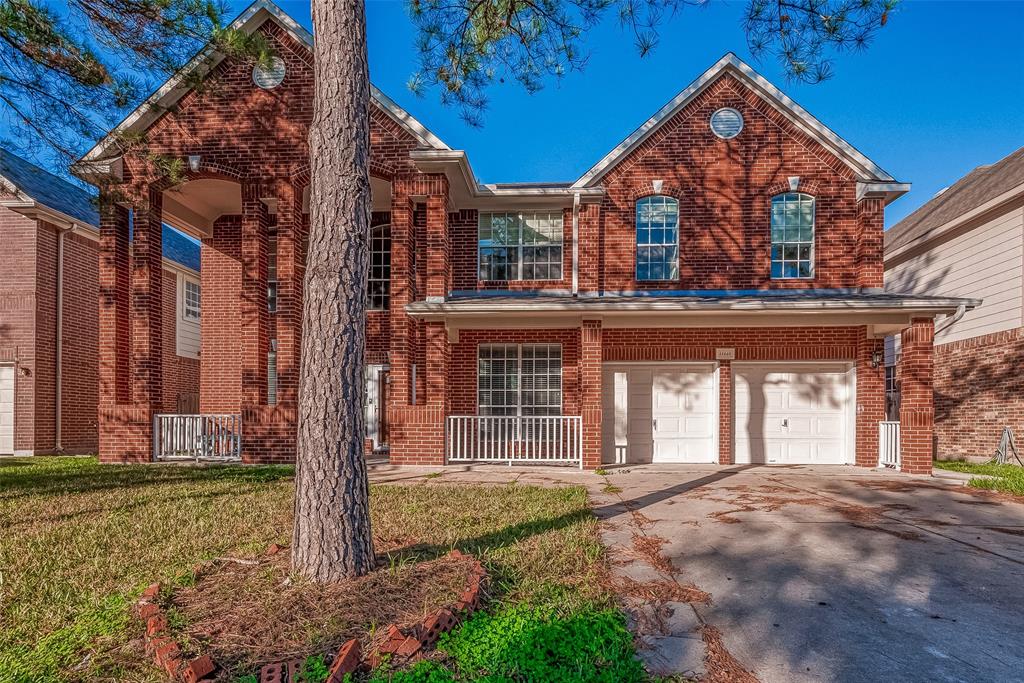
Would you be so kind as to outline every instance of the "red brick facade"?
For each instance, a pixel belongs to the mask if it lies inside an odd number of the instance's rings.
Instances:
[[[602,196],[585,200],[578,211],[578,293],[582,296],[641,290],[873,289],[882,287],[882,199],[858,199],[858,177],[852,168],[731,73],[725,72],[601,178]],[[377,188],[388,186],[390,207],[375,197],[374,225],[390,225],[390,308],[367,313],[366,362],[389,366],[387,417],[391,461],[400,464],[442,464],[445,460],[445,419],[477,413],[477,349],[481,343],[559,343],[562,347],[562,414],[583,417],[583,464],[591,469],[601,463],[602,363],[612,361],[715,360],[716,347],[734,348],[737,361],[844,361],[856,367],[856,463],[871,466],[877,461],[877,422],[884,417],[883,369],[871,366],[881,342],[865,322],[770,321],[758,326],[656,327],[649,322],[631,329],[605,327],[600,315],[578,314],[570,321],[543,325],[526,316],[454,331],[441,320],[409,314],[407,305],[447,301],[455,290],[568,290],[573,287],[573,200],[568,191],[563,202],[516,208],[563,213],[562,278],[550,281],[489,282],[479,279],[477,256],[478,209],[455,206],[459,178],[416,163],[425,143],[380,105],[371,108],[371,174]],[[260,25],[285,63],[287,76],[279,87],[265,91],[253,85],[251,65],[228,60],[215,67],[216,87],[188,94],[147,129],[147,151],[177,158],[199,157],[198,169],[186,170],[186,182],[215,179],[236,184],[242,201],[238,214],[219,215],[202,244],[202,332],[201,411],[241,413],[243,419],[243,461],[282,462],[293,460],[307,219],[302,206],[309,184],[307,134],[312,115],[312,73],[309,49],[272,21]],[[142,158],[127,155],[119,194],[122,204],[104,214],[100,302],[101,402],[106,409],[102,457],[111,460],[148,459],[146,426],[173,373],[151,361],[167,351],[160,345],[162,322],[152,305],[167,286],[149,268],[159,251],[159,226],[165,185]],[[770,278],[770,197],[789,191],[795,177],[799,190],[816,199],[814,278],[781,280]],[[636,280],[636,199],[652,194],[656,183],[679,202],[679,280],[641,283]],[[925,455],[918,443],[925,433],[928,344],[916,345],[922,398],[908,407],[916,420],[907,437],[913,464]],[[733,461],[731,361],[721,360],[719,462]],[[707,127],[711,112],[731,106],[744,116],[744,133],[733,140],[719,140]],[[277,313],[266,310],[269,234],[276,235]],[[138,249],[128,267],[126,208],[134,211]],[[276,348],[277,402],[269,404],[267,357]]]
[[[936,456],[942,458],[991,457],[997,448],[1003,427],[1011,427],[1019,442],[1024,430],[1024,327],[941,345],[935,346],[934,388]]]
[[[0,363],[15,363],[15,421],[14,450],[18,453],[96,453],[98,446],[98,276],[99,246],[95,238],[74,232],[64,232],[60,410],[60,439],[57,443],[57,359],[57,272],[59,228],[41,219],[27,217],[0,207],[0,235],[5,246],[6,266],[0,273]],[[170,336],[162,362],[164,377],[162,411],[175,412],[179,393],[198,391],[199,360],[177,357],[174,344],[176,303],[175,274],[163,271],[163,312],[164,328]]]

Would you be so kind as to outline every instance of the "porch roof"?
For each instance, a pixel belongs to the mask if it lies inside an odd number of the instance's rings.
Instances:
[[[792,326],[869,325],[875,337],[891,334],[907,326],[912,318],[933,318],[979,307],[982,300],[962,298],[890,293],[875,289],[820,289],[816,290],[696,290],[605,293],[575,296],[563,291],[509,292],[505,291],[455,292],[444,300],[418,301],[405,307],[411,316],[427,320],[445,321],[450,330],[519,327],[557,327],[574,326],[584,319],[601,319],[606,327],[713,326]]]

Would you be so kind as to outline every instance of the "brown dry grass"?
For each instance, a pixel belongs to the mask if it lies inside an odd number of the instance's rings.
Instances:
[[[405,627],[421,621],[430,612],[456,601],[464,588],[471,566],[471,558],[446,556],[431,561],[387,567],[357,579],[326,585],[308,583],[290,574],[289,553],[285,551],[252,565],[224,562],[201,574],[193,586],[177,590],[166,607],[173,616],[172,622],[181,624],[175,635],[191,653],[209,653],[225,670],[226,677],[255,669],[260,663],[306,657],[312,652],[333,651],[349,638],[360,638],[365,646],[376,630],[394,622]]]

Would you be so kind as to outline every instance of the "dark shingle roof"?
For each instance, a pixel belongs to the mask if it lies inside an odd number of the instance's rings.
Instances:
[[[1024,183],[1024,146],[994,164],[978,167],[912,213],[887,231],[884,238],[884,246],[887,251],[905,246],[928,237],[933,230],[981,206],[987,202]]]
[[[15,155],[4,149],[0,149],[0,175],[12,183],[23,193],[41,204],[95,227],[100,224],[93,194],[62,179]]]
[[[196,241],[165,224],[162,233],[162,244],[163,256],[168,259],[198,272],[200,268],[200,245]]]
[[[38,203],[98,229],[99,217],[95,202],[95,195],[66,181],[0,147],[0,175],[14,185],[18,190]],[[163,229],[163,254],[167,259],[196,271],[200,271],[200,246],[196,241],[164,224]]]

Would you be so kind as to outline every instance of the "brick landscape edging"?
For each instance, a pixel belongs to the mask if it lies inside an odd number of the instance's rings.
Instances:
[[[326,683],[342,683],[345,676],[362,668],[374,669],[387,658],[394,663],[408,663],[416,659],[435,644],[442,634],[450,631],[479,607],[487,579],[487,574],[480,561],[455,549],[448,555],[455,559],[465,558],[473,561],[464,589],[457,601],[431,612],[419,623],[404,631],[394,622],[383,629],[387,637],[364,658],[358,640],[351,639],[343,644],[332,661]],[[185,663],[180,644],[169,636],[167,617],[157,602],[162,584],[154,583],[145,589],[136,602],[136,615],[146,624],[145,643],[147,655],[153,658],[155,665],[166,672],[170,679],[193,683],[209,679],[216,669],[215,661],[208,655],[202,655]],[[305,659],[269,663],[260,668],[259,683],[287,683],[298,680],[297,675],[302,671]],[[281,548],[275,544],[268,550],[268,554],[276,554]]]

